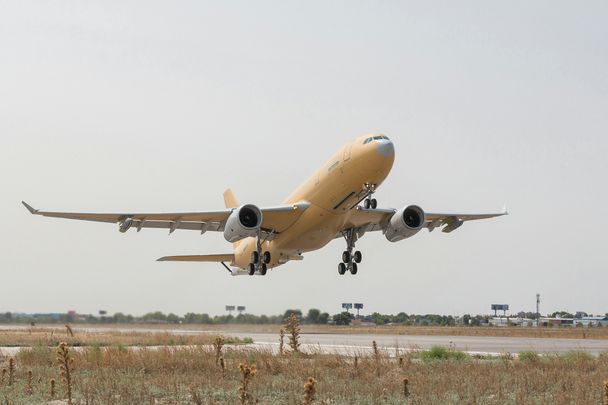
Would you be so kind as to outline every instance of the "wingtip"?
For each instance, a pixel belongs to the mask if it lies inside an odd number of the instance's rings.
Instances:
[[[37,214],[38,212],[39,211],[35,209],[24,201],[22,201],[22,203],[31,214]]]
[[[507,210],[507,205],[505,204],[503,205],[502,214],[505,215],[509,215],[508,208]]]
[[[165,261],[166,261],[166,257],[161,257],[155,260],[158,262]]]

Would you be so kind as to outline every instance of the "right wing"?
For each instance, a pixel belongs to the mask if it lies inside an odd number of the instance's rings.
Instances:
[[[384,231],[386,228],[390,219],[397,211],[396,209],[368,209],[358,206],[354,208],[349,219],[345,225],[344,229],[355,228],[360,235],[366,232],[375,231]],[[482,214],[433,213],[425,213],[425,222],[423,227],[431,231],[438,227],[443,227],[442,232],[449,233],[461,226],[464,222],[474,220],[485,219],[508,215],[506,208],[505,206],[502,212],[498,213]],[[340,237],[341,233],[336,236]]]
[[[131,212],[115,213],[80,213],[40,211],[21,201],[31,214],[49,217],[119,224],[121,230],[125,231],[131,227],[136,228],[138,232],[143,228],[155,228],[168,229],[170,233],[178,229],[195,230],[203,233],[207,231],[223,231],[225,223],[234,209],[228,209],[216,211],[171,213],[135,213]],[[262,234],[267,240],[271,240],[294,223],[310,205],[307,201],[291,205],[262,208]]]

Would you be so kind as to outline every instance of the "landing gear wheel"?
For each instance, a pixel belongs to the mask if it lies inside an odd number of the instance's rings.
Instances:
[[[356,251],[353,256],[354,262],[356,263],[360,263],[362,260],[362,255],[360,251]]]
[[[364,202],[364,207],[365,209],[369,209],[370,207],[370,199],[365,199]]]
[[[248,274],[251,276],[253,276],[255,272],[255,266],[252,262],[251,264],[250,262],[248,270]]]
[[[357,274],[358,267],[357,269],[357,263],[352,263],[350,269],[350,273],[353,275]]]
[[[340,275],[344,275],[346,271],[346,265],[343,263],[339,263],[338,268],[338,272]]]
[[[267,264],[270,263],[271,259],[271,253],[269,251],[265,251],[263,254],[263,263]]]
[[[262,263],[260,269],[260,275],[262,275],[262,276],[266,275],[267,271],[267,267],[266,263]]]
[[[349,251],[344,251],[342,255],[342,261],[345,263],[349,263],[351,260],[351,255]]]
[[[377,200],[375,199],[371,199],[370,202],[370,206],[372,209],[376,209],[377,207]]]
[[[255,264],[259,263],[259,259],[260,257],[259,252],[255,251],[253,251],[251,255],[251,263]]]

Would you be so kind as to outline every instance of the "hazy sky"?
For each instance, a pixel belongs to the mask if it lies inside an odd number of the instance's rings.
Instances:
[[[608,5],[605,1],[413,2],[381,1],[169,2],[60,2],[0,1],[0,203],[3,230],[0,234],[0,311],[120,311],[138,314],[150,311],[223,313],[225,304],[246,305],[251,313],[278,313],[289,307],[339,312],[341,302],[364,302],[366,312],[450,313],[489,313],[490,303],[509,303],[513,311],[534,309],[536,292],[542,294],[541,310],[608,312],[608,208]],[[345,243],[340,239],[263,277],[230,277],[219,264],[154,262],[160,255],[226,253],[232,249],[220,233],[174,232],[150,229],[119,234],[117,226],[30,216],[20,203],[22,199],[40,209],[75,211],[191,211],[223,208],[222,191],[231,186],[242,204],[277,205],[343,144],[369,131],[386,133],[395,143],[396,158],[392,173],[376,195],[382,207],[400,207],[414,203],[434,212],[496,212],[507,202],[511,216],[468,224],[450,234],[423,231],[413,238],[391,244],[379,233],[369,233],[356,245],[365,254],[357,276],[339,276],[336,268]]]

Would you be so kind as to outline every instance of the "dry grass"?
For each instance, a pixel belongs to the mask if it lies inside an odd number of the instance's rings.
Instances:
[[[151,333],[142,331],[123,332],[110,329],[92,332],[81,331],[74,329],[71,336],[64,328],[34,328],[30,330],[19,329],[15,330],[0,330],[0,347],[23,347],[42,346],[57,347],[59,343],[66,342],[70,347],[87,346],[150,346],[199,345],[216,343],[216,337],[208,334],[175,334],[163,331]],[[239,343],[238,339],[231,338],[223,340],[222,344]]]
[[[593,357],[580,355],[560,356],[542,356],[536,361],[521,361],[507,357],[497,360],[482,360],[450,358],[422,361],[410,353],[403,354],[405,361],[390,357],[380,349],[378,355],[357,353],[355,369],[353,358],[331,355],[292,353],[283,356],[263,350],[236,350],[226,347],[222,358],[225,363],[225,376],[216,364],[216,350],[211,346],[129,350],[119,347],[104,349],[93,347],[68,353],[74,364],[71,375],[74,403],[89,404],[237,404],[258,402],[262,404],[299,404],[303,397],[302,382],[307,381],[303,399],[316,404],[484,404],[601,404],[605,394],[604,382],[608,377],[608,355]],[[55,348],[35,347],[21,352],[16,356],[14,385],[0,387],[0,400],[13,404],[40,403],[50,400],[48,381],[61,377],[55,362]],[[34,373],[31,396],[25,396],[29,369]],[[0,359],[0,368],[8,366],[8,359]]]

